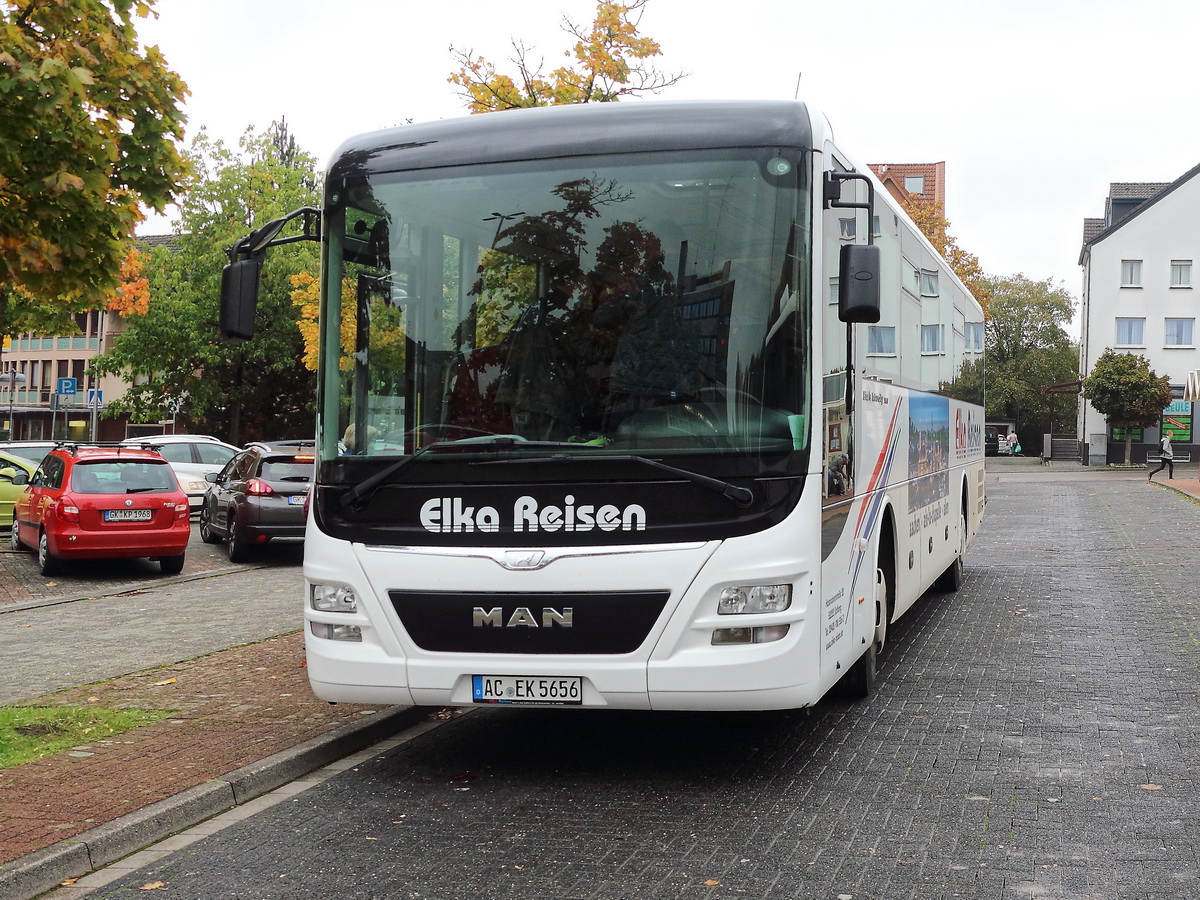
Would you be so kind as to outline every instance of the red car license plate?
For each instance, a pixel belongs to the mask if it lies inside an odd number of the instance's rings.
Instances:
[[[105,510],[103,513],[103,520],[107,522],[127,522],[131,521],[135,522],[148,521],[152,519],[152,509],[119,509],[117,510]]]

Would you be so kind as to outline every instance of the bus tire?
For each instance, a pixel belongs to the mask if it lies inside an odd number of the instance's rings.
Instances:
[[[847,671],[839,683],[840,694],[847,700],[856,701],[867,698],[874,688],[877,676],[877,653],[876,644],[873,640],[867,643],[867,648],[853,665]]]
[[[874,626],[867,648],[841,679],[838,685],[839,692],[845,699],[855,701],[865,699],[874,689],[877,679],[877,666],[879,655],[886,643],[888,626],[894,609],[895,573],[895,555],[893,534],[889,519],[885,523],[880,536],[875,567],[873,597],[875,612]]]
[[[960,511],[959,532],[960,537],[958,550],[954,560],[937,579],[935,586],[939,591],[953,593],[960,589],[964,580],[964,559],[967,542],[966,538],[967,526],[965,512]]]

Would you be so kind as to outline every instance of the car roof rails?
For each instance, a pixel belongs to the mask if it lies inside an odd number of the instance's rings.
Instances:
[[[87,441],[58,439],[55,443],[55,449],[61,449],[77,456],[80,450],[93,449],[144,450],[156,452],[161,448],[161,444],[148,441],[135,444],[113,441]]]

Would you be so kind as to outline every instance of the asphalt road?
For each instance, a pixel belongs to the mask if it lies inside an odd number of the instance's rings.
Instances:
[[[1200,895],[1200,652],[1200,598],[1192,571],[1200,549],[1200,505],[1138,479],[1038,474],[991,479],[986,527],[968,556],[968,580],[958,595],[930,594],[890,631],[877,692],[862,704],[826,702],[810,711],[763,714],[668,714],[477,710],[367,756],[349,768],[88,895],[132,899],[158,889],[171,898],[419,898],[423,900],[539,900],[643,898],[893,900],[967,897],[1110,900],[1191,900]]]

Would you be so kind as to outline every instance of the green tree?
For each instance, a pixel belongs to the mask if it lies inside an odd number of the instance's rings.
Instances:
[[[654,40],[639,35],[637,28],[647,0],[633,0],[627,3],[601,1],[597,6],[596,15],[589,29],[578,26],[564,16],[562,29],[577,40],[571,49],[563,53],[575,61],[556,69],[548,75],[543,74],[544,62],[532,63],[530,49],[517,40],[513,41],[516,76],[501,74],[492,63],[472,50],[449,49],[460,68],[447,79],[461,88],[460,95],[473,113],[528,107],[614,101],[623,97],[654,93],[678,82],[684,74],[664,75],[645,61],[661,54],[661,47]]]
[[[117,338],[112,349],[93,363],[96,372],[120,375],[132,384],[126,396],[109,407],[114,413],[131,412],[136,422],[163,418],[178,404],[196,428],[224,436],[233,442],[309,434],[314,410],[315,379],[303,363],[305,349],[292,299],[292,277],[300,272],[318,272],[317,245],[305,241],[273,249],[266,257],[262,270],[255,339],[237,345],[220,340],[218,329],[220,279],[228,246],[260,224],[320,200],[314,158],[296,148],[282,121],[259,135],[246,130],[236,153],[201,131],[187,153],[195,174],[193,184],[180,204],[180,232],[171,249],[156,248],[146,269],[150,284],[150,304],[144,315],[127,315],[127,330]]]
[[[116,287],[142,205],[161,211],[178,191],[186,168],[176,143],[181,138],[184,119],[179,107],[187,87],[168,67],[157,47],[140,47],[133,20],[151,15],[152,0],[0,0],[0,219],[0,332],[70,333],[70,313],[100,304]]]
[[[1064,327],[1072,318],[1075,301],[1067,291],[1050,279],[1038,282],[1019,274],[986,279],[985,286],[992,299],[985,335],[985,358],[966,365],[957,380],[945,389],[949,395],[976,403],[986,396],[985,410],[987,418],[1018,422],[1018,429],[1034,435],[1059,432],[1074,418],[1074,396],[1047,393],[1048,386],[1077,379],[1078,351]]]
[[[1132,454],[1132,429],[1155,424],[1172,399],[1168,376],[1155,374],[1147,359],[1141,355],[1120,353],[1108,348],[1100,356],[1083,384],[1083,394],[1096,410],[1106,416],[1111,427],[1125,429],[1125,464],[1130,466]]]

